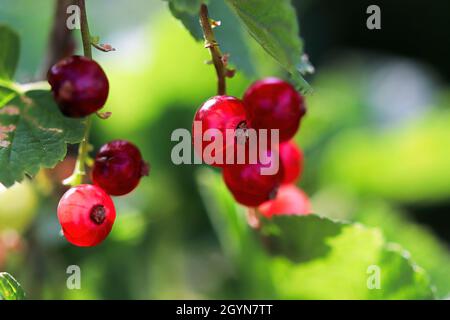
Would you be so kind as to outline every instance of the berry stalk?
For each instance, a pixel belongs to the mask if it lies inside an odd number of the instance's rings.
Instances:
[[[92,123],[92,116],[88,116],[86,120],[86,124],[83,139],[79,144],[78,153],[76,164],[73,172],[71,176],[63,181],[63,185],[77,186],[83,182],[83,178],[86,174],[86,163],[90,160],[88,155],[90,146],[88,141],[89,137],[90,130]],[[78,0],[77,2],[80,9],[80,25],[84,56],[92,60],[91,36],[89,29],[85,0]]]
[[[90,59],[92,59],[91,37],[89,29],[85,0],[78,0],[78,4],[80,9],[80,24],[82,40],[84,55]]]
[[[227,70],[226,66],[224,62],[224,58],[220,50],[219,45],[212,30],[212,24],[208,14],[208,9],[206,5],[202,4],[200,8],[200,24],[202,28],[204,36],[205,42],[205,48],[209,49],[212,57],[212,61],[216,70],[217,77],[218,81],[218,90],[217,88],[218,95],[226,95],[226,84]]]

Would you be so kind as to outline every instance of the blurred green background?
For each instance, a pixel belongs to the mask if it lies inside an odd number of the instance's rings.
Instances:
[[[408,289],[391,296],[370,295],[352,288],[349,274],[356,268],[358,252],[348,252],[338,260],[322,261],[323,266],[303,265],[296,271],[279,260],[270,262],[273,278],[265,279],[263,269],[270,265],[260,254],[244,228],[227,229],[229,224],[216,220],[218,216],[242,210],[231,204],[217,173],[199,166],[174,166],[171,161],[171,132],[178,127],[190,129],[195,110],[215,92],[215,74],[211,66],[204,64],[209,54],[169,12],[165,2],[154,0],[87,1],[91,32],[118,49],[110,53],[95,52],[95,58],[104,68],[110,80],[111,90],[105,110],[114,113],[108,121],[96,120],[91,139],[96,148],[113,139],[128,139],[139,146],[146,160],[151,163],[151,173],[132,194],[115,199],[118,215],[111,236],[96,248],[79,248],[69,245],[60,235],[56,212],[57,201],[64,191],[58,182],[70,174],[76,148],[70,148],[68,159],[53,170],[44,170],[35,178],[7,190],[0,188],[0,271],[8,271],[20,281],[30,299],[55,299],[298,298],[421,298],[427,295],[410,295]],[[384,241],[397,243],[407,250],[411,259],[426,272],[439,299],[450,295],[450,253],[448,249],[450,220],[450,72],[447,47],[439,41],[423,43],[419,32],[413,43],[406,34],[417,31],[404,0],[382,6],[382,30],[370,31],[365,28],[365,1],[349,1],[345,8],[331,9],[333,1],[295,1],[306,51],[317,72],[308,78],[315,91],[307,99],[308,112],[295,139],[305,152],[306,168],[299,185],[311,198],[314,212],[327,217],[359,222],[374,229],[348,231],[348,242],[366,241],[361,252],[368,252]],[[55,1],[1,0],[0,21],[20,33],[22,49],[17,78],[20,83],[35,80],[41,75]],[[231,51],[239,52],[237,76],[229,81],[229,94],[240,97],[251,82],[263,76],[288,77],[238,26],[231,35],[216,29],[227,53],[227,37],[241,37],[244,45]],[[448,27],[440,23],[449,2],[442,0],[424,16],[421,25],[435,26],[436,39],[448,39]],[[82,290],[68,290],[66,286],[66,267],[79,264],[82,274]],[[211,5],[211,16],[222,21],[224,26],[234,23],[220,16],[222,7]],[[409,276],[398,272],[395,276],[399,283]],[[407,2],[413,9],[419,1]]]

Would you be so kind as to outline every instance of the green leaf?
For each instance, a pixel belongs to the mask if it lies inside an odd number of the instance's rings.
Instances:
[[[64,158],[66,151],[66,143],[77,143],[82,140],[84,128],[84,120],[66,118],[61,114],[49,91],[29,91],[25,95],[16,97],[0,110],[0,182],[8,187],[23,179],[25,174],[32,176],[36,174],[41,167],[51,168]]]
[[[263,220],[262,232],[255,232],[247,225],[242,207],[237,205],[223,183],[220,175],[204,170],[198,177],[200,189],[207,209],[225,252],[234,263],[240,286],[239,290],[245,298],[303,299],[434,299],[434,293],[427,273],[413,262],[408,253],[398,245],[387,243],[378,228],[369,228],[357,223],[339,222],[315,215],[299,216],[279,216],[269,220]],[[373,275],[371,271],[374,266],[380,271],[380,288],[369,288],[368,283]]]
[[[381,228],[387,240],[394,241],[407,248],[414,260],[427,271],[433,284],[435,284],[438,298],[444,298],[450,295],[450,279],[447,268],[442,266],[450,265],[450,253],[445,245],[427,228],[411,221],[405,214],[394,209],[389,204],[382,201],[369,201],[360,207],[355,217],[357,219],[366,225]]]
[[[19,56],[20,50],[20,44],[18,35],[12,30],[8,27],[0,24],[0,79],[5,80],[12,80],[15,72]]]
[[[208,2],[201,0],[163,0],[169,2],[169,8],[173,16],[181,21],[195,39],[200,40],[202,39],[202,31],[199,22],[199,16],[198,16],[201,4]]]
[[[269,54],[275,59],[281,67],[291,74],[292,79],[297,88],[303,92],[308,92],[312,89],[304,79],[301,74],[310,72],[313,68],[309,61],[303,57],[302,42],[299,36],[298,23],[295,10],[288,0],[277,1],[267,0],[236,1],[230,0],[215,0],[208,3],[210,18],[221,21],[221,25],[214,30],[217,39],[224,53],[230,54],[230,62],[246,74],[255,77],[259,59],[255,59],[255,52],[252,52],[251,47],[253,40],[249,38],[248,34]],[[196,0],[166,0],[173,15],[183,23],[195,39],[202,41],[203,37],[198,15],[200,4],[206,1]]]
[[[268,234],[262,237],[268,250],[276,255],[281,254],[298,263],[322,257],[329,253],[331,247],[321,240],[327,238],[336,236],[342,232],[344,224],[336,223],[328,219],[311,215],[303,218],[300,224],[298,220],[286,219],[282,217],[276,219],[276,225],[269,220],[265,220],[265,227],[262,234]],[[296,234],[301,234],[303,237],[297,237]]]
[[[252,37],[291,75],[299,90],[306,92],[310,91],[311,87],[303,78],[299,70],[302,62],[303,45],[299,35],[299,25],[297,19],[296,12],[290,0],[250,0],[246,1],[232,0],[225,0],[241,20]]]
[[[349,223],[344,223],[313,215],[306,216],[282,216],[276,217],[269,223],[279,228],[278,235],[273,235],[269,242],[275,242],[278,251],[273,261],[273,281],[277,283],[280,297],[286,299],[419,299],[433,299],[434,295],[427,274],[412,262],[408,253],[398,246],[386,243],[379,229],[365,227],[359,224]],[[374,267],[380,271],[380,287],[370,289],[368,285]],[[297,260],[299,256],[305,258],[300,264]],[[317,253],[318,247],[321,255],[315,254],[311,255],[310,251]]]
[[[208,6],[210,18],[220,20],[221,25],[214,29],[215,36],[222,49],[223,53],[230,54],[229,61],[241,71],[248,75],[255,75],[255,62],[251,56],[250,50],[247,44],[247,39],[241,24],[237,17],[225,3],[225,1],[211,1]],[[173,16],[181,21],[195,39],[199,41],[203,40],[203,35],[199,20],[199,10],[201,3],[206,1],[195,1],[169,0],[169,7]]]
[[[22,300],[25,298],[25,294],[21,286],[14,277],[13,277],[8,273],[4,272],[0,272],[0,300]]]
[[[189,14],[192,15],[198,14],[200,7],[202,3],[208,3],[208,1],[206,0],[163,0],[169,2],[169,4],[172,8],[178,12],[184,12]]]
[[[14,91],[8,88],[6,88],[0,85],[0,108],[1,108],[17,96],[17,93]]]
[[[167,0],[169,3],[169,8],[171,12],[174,17],[181,21],[186,28],[196,40],[200,40],[203,38],[202,33],[201,26],[200,28],[198,13],[200,6],[201,1],[200,0],[195,12],[190,10],[186,10],[184,7],[177,5],[177,1]]]
[[[255,76],[258,62],[253,53],[251,53],[249,40],[253,41],[243,28],[238,18],[231,9],[224,1],[212,1],[208,7],[211,19],[220,20],[221,25],[215,28],[214,32],[217,40],[220,45],[221,49],[224,54],[229,54],[229,61],[236,67],[238,72],[242,72],[249,76]]]

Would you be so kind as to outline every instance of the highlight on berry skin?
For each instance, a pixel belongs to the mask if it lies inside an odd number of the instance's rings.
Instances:
[[[116,216],[115,206],[111,198],[104,190],[97,186],[86,184],[82,184],[68,190],[62,197],[59,202],[57,210],[57,216],[62,229],[63,234],[67,241],[74,245],[82,247],[91,247],[100,244],[109,234],[112,229]]]
[[[115,196],[121,196],[129,193],[137,187],[142,177],[148,175],[150,168],[148,163],[143,160],[140,150],[135,145],[128,141],[124,140],[114,140],[102,146],[96,155],[92,172],[92,179],[94,184],[99,186],[109,194]]]
[[[303,96],[289,83],[280,79],[271,77],[256,81],[248,88],[244,94],[243,100],[246,111],[249,126],[256,129],[280,129],[280,142],[287,141],[295,136],[300,126],[300,121],[306,112],[305,102]]]
[[[233,139],[226,139],[228,131],[236,132],[239,129],[243,130],[247,127],[246,122],[246,115],[244,105],[240,99],[230,96],[214,96],[206,101],[195,113],[192,129],[192,134],[194,150],[199,157],[206,163],[216,167],[222,167],[226,165],[227,155],[234,151],[237,145],[238,136],[233,135]],[[211,151],[211,157],[205,156],[204,152],[209,147],[207,146],[218,143],[222,145]]]
[[[55,100],[61,111],[65,116],[75,118],[85,117],[98,111],[103,107],[107,99],[109,91],[109,84],[107,76],[99,64],[95,61],[86,57],[80,56],[71,56],[61,60],[51,67],[47,75],[47,79],[50,85]]]

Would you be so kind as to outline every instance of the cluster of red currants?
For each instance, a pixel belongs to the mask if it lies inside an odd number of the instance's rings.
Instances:
[[[92,184],[81,184],[68,190],[60,200],[57,211],[58,218],[65,238],[71,243],[78,246],[95,246],[104,240],[111,231],[116,215],[114,204],[110,196],[121,196],[129,193],[138,185],[141,177],[148,174],[149,168],[148,164],[144,161],[138,148],[130,142],[123,140],[116,140],[103,145],[97,153],[92,170]],[[102,108],[107,100],[109,89],[109,83],[105,73],[98,63],[89,58],[78,56],[71,56],[56,63],[48,72],[48,78],[55,100],[61,111],[66,117],[79,118],[89,116]]]
[[[237,202],[248,207],[257,207],[260,213],[267,217],[277,214],[309,214],[310,208],[308,197],[295,184],[301,174],[303,167],[303,154],[292,140],[299,128],[301,118],[306,114],[304,99],[291,84],[276,78],[266,78],[256,82],[247,89],[242,100],[229,96],[215,96],[206,101],[197,111],[194,118],[193,131],[194,149],[203,161],[213,166],[222,168],[223,178],[225,183]],[[269,133],[265,137],[271,141],[271,135],[276,129],[279,136],[279,143],[273,145],[267,141],[265,145],[259,143],[253,144],[249,143],[249,136],[245,131],[250,129]],[[214,144],[218,139],[223,142],[223,137],[228,136],[229,129],[234,131],[233,139],[228,139],[222,144],[223,148],[213,148],[210,159],[206,159],[205,152],[210,144]],[[276,156],[279,161],[279,169],[271,174],[264,174],[262,169],[270,167]],[[257,148],[256,152],[259,156],[256,161],[250,161],[251,148]],[[240,143],[243,156],[244,161],[236,161]],[[199,145],[194,141],[203,141]]]

